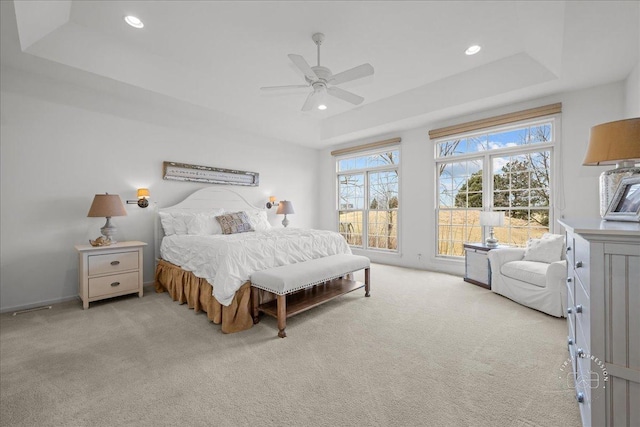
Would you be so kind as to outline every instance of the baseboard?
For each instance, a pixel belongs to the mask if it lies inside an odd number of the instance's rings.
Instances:
[[[80,299],[78,295],[75,295],[48,300],[16,306],[0,308],[0,314],[10,313],[23,310],[27,310],[39,307],[52,305]],[[147,288],[155,289],[155,281],[147,282],[143,284],[144,291],[149,292]]]

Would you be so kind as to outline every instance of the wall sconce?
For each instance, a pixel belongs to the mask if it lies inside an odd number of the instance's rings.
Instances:
[[[267,209],[271,209],[272,207],[276,207],[280,204],[276,202],[276,198],[275,196],[271,196],[270,195],[269,200],[266,205]]]
[[[148,207],[149,203],[148,198],[150,197],[150,193],[148,189],[144,188],[141,188],[137,190],[137,196],[138,200],[127,200],[127,204],[137,204],[140,208],[144,208]]]

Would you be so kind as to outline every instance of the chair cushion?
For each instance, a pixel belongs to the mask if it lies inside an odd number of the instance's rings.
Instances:
[[[542,288],[546,287],[546,274],[549,264],[540,262],[526,261],[513,261],[504,264],[501,268],[501,274],[507,277],[531,284]]]

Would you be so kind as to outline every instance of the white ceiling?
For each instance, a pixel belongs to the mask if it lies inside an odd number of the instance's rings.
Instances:
[[[77,78],[79,71],[120,83],[144,93],[165,96],[215,113],[224,123],[278,139],[318,148],[474,111],[551,94],[625,79],[640,57],[640,9],[638,1],[417,1],[413,2],[317,1],[312,2],[176,1],[2,1],[2,65],[18,68],[31,68],[42,74],[61,65]],[[331,97],[327,111],[300,111],[310,89],[263,93],[260,86],[304,84],[303,75],[286,56],[290,53],[303,55],[311,65],[316,65],[316,50],[310,35],[322,31],[327,37],[322,46],[321,63],[335,74],[366,62],[374,66],[376,75],[339,86],[364,97],[364,103],[356,107]],[[122,19],[130,13],[145,21],[144,30],[131,29]],[[474,57],[463,54],[470,44],[480,44],[484,49]]]

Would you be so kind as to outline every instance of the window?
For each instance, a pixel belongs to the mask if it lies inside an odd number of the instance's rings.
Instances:
[[[505,215],[505,226],[493,228],[501,243],[516,246],[524,246],[530,237],[538,237],[549,230],[552,213],[551,204],[551,186],[553,146],[556,141],[556,119],[548,118],[524,121],[491,129],[446,137],[436,141],[436,163],[438,196],[437,211],[437,256],[464,256],[463,243],[483,241],[483,231],[479,224],[479,213],[484,210],[503,211]]]
[[[367,154],[360,154],[339,158],[337,162],[337,189],[338,199],[337,203],[339,231],[345,238],[350,246],[365,249],[373,249],[398,252],[399,171],[400,154],[398,148],[392,147]]]

